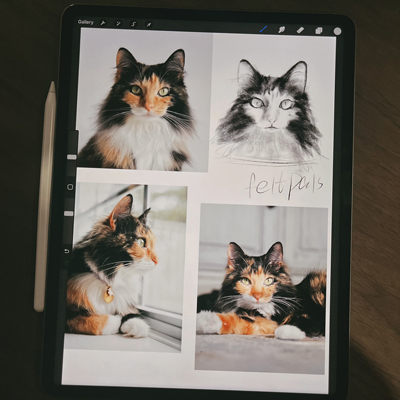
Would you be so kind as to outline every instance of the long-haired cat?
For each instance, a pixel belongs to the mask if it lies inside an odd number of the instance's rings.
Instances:
[[[325,334],[325,310],[326,272],[311,272],[297,285],[293,285],[287,266],[283,260],[283,248],[281,242],[275,242],[266,254],[257,257],[246,255],[236,243],[230,243],[228,249],[228,264],[226,270],[226,275],[221,288],[216,298],[211,301],[212,295],[199,300],[203,303],[208,299],[208,307],[202,306],[210,311],[201,311],[197,317],[197,331],[207,333],[230,334],[273,334],[280,339],[300,339],[306,336],[320,336]]]
[[[120,48],[117,54],[115,82],[99,113],[97,132],[79,153],[77,162],[79,167],[110,168],[152,170],[180,171],[183,164],[190,162],[186,141],[193,132],[193,121],[188,100],[188,95],[184,80],[185,52],[181,49],[175,51],[163,64],[149,65],[138,62],[130,52],[124,48]]]
[[[95,224],[90,232],[80,241],[74,247],[69,279],[67,289],[67,328],[69,332],[97,335],[114,334],[120,332],[133,337],[147,337],[149,327],[141,317],[137,308],[141,285],[141,277],[144,273],[153,269],[158,261],[155,251],[155,238],[151,230],[146,224],[146,218],[150,208],[137,218],[131,214],[132,204],[132,195],[127,195],[119,201],[109,216]]]
[[[216,141],[222,147],[218,151],[225,156],[242,158],[281,164],[301,163],[312,158],[316,155],[320,155],[319,140],[321,135],[314,122],[310,107],[308,95],[305,90],[307,81],[307,64],[303,61],[298,62],[280,77],[264,76],[249,61],[242,59],[239,64],[238,73],[238,94],[231,107],[217,128]]]

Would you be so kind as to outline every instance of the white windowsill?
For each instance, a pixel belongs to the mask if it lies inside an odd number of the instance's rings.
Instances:
[[[126,337],[120,334],[99,336],[75,334],[65,334],[64,345],[64,350],[94,350],[117,351],[127,351],[150,352],[160,352],[179,353],[179,350],[151,337],[143,338],[138,338]],[[153,336],[151,332],[149,336]]]

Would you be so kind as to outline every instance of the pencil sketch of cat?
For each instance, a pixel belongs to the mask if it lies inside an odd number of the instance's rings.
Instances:
[[[219,146],[218,154],[233,159],[263,164],[289,165],[306,164],[321,156],[320,143],[321,134],[315,124],[310,105],[309,97],[306,91],[307,77],[307,63],[300,60],[281,76],[275,77],[264,75],[257,70],[248,60],[242,59],[239,64],[237,77],[238,87],[237,96],[232,105],[220,121],[214,140]]]

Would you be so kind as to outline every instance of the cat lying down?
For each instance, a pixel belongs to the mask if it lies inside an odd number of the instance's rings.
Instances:
[[[325,306],[326,284],[326,271],[316,272],[311,272],[297,285],[293,285],[287,266],[283,261],[283,248],[281,242],[275,242],[265,255],[257,256],[247,256],[236,243],[230,243],[228,249],[228,264],[226,268],[226,274],[220,291],[199,297],[196,329],[198,333],[215,334],[268,335],[274,334],[276,338],[298,340],[306,337],[325,336]]]

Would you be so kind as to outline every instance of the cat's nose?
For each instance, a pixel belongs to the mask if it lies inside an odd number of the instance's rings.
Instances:
[[[268,122],[270,123],[270,127],[271,125],[272,127],[277,120],[276,118],[274,119],[268,119]]]
[[[154,104],[148,103],[145,104],[145,109],[149,112],[154,108]]]
[[[253,296],[258,302],[259,300],[262,296],[262,294],[258,293],[254,293]]]

